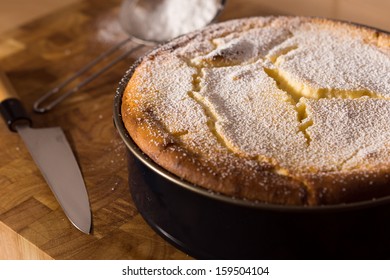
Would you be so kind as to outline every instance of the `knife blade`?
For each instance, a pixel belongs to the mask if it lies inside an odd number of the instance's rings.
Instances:
[[[31,118],[29,117],[11,84],[5,74],[0,69],[0,111],[10,130],[19,134],[24,142],[32,157],[50,188],[70,222],[78,229],[86,234],[90,234],[92,219],[88,196],[84,181],[79,167],[65,135],[60,127],[44,128],[31,128],[32,124]]]

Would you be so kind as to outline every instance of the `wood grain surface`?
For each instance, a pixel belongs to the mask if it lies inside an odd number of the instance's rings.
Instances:
[[[81,0],[33,0],[35,1],[27,0],[2,0],[0,3],[0,33],[13,29],[18,26],[29,22],[33,20],[44,16],[51,13],[56,10],[67,6],[73,3],[79,2]]]
[[[139,214],[132,201],[128,188],[125,148],[113,125],[112,116],[113,97],[118,83],[125,71],[147,48],[142,49],[123,61],[109,72],[89,85],[47,114],[39,115],[32,112],[32,103],[40,96],[102,52],[126,36],[118,25],[117,16],[119,0],[87,0],[78,2],[49,15],[0,35],[0,63],[32,117],[35,127],[61,126],[64,131],[79,162],[89,195],[93,218],[93,231],[91,235],[85,235],[73,227],[65,216],[18,135],[9,131],[4,123],[0,124],[0,259],[190,259],[191,257],[171,246],[150,229]],[[220,20],[256,15],[285,14],[317,15],[352,20],[390,30],[390,21],[385,14],[389,7],[386,1],[335,1],[283,1],[229,0]],[[97,71],[101,65],[90,72]]]

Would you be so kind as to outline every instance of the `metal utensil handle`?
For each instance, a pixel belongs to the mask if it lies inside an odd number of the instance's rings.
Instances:
[[[42,113],[46,112],[50,110],[57,105],[67,97],[76,92],[81,88],[89,83],[123,59],[134,51],[142,47],[142,45],[138,45],[128,50],[113,60],[97,72],[88,77],[72,88],[61,95],[45,106],[42,106],[42,103],[46,101],[50,97],[55,94],[58,93],[69,84],[104,59],[117,51],[124,45],[133,40],[129,37],[114,46],[100,55],[85,66],[79,70],[73,75],[61,83],[57,86],[46,93],[36,100],[33,106],[34,111],[38,113]]]

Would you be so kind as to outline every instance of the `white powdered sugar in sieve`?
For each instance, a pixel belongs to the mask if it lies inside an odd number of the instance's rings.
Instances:
[[[148,41],[156,41],[160,42],[168,40],[178,36],[203,27],[213,20],[220,9],[222,4],[220,0],[192,0],[188,1],[178,0],[133,1],[124,1],[120,13],[120,21],[124,29],[130,34],[140,39]]]

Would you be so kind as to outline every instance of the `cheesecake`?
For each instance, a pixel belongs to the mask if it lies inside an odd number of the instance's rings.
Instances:
[[[390,34],[367,27],[349,23],[320,18],[276,16],[247,18],[218,23],[177,38],[155,49],[139,60],[125,89],[122,101],[122,119],[129,134],[139,148],[157,164],[181,179],[214,193],[253,202],[283,205],[332,205],[377,199],[390,195]]]

